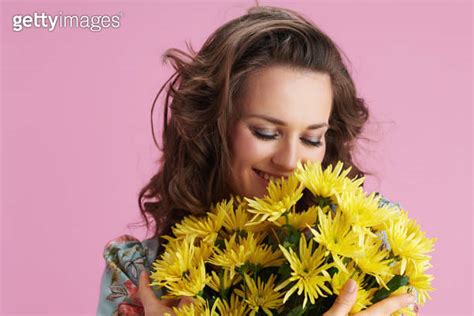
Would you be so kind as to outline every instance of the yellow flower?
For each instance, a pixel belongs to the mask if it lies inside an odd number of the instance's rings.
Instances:
[[[248,259],[248,262],[255,265],[263,267],[271,267],[269,266],[277,267],[281,265],[284,261],[283,255],[280,250],[276,249],[275,251],[272,250],[272,246],[265,244],[266,245],[261,245],[257,247],[253,253],[251,253]]]
[[[307,209],[306,211],[300,212],[291,211],[288,215],[287,218],[281,217],[275,223],[276,225],[281,226],[287,224],[287,219],[289,225],[300,231],[306,230],[307,226],[311,226],[315,225],[317,217],[318,207],[312,206]]]
[[[240,300],[238,296],[232,293],[230,301],[224,300],[218,298],[215,303],[216,309],[219,313],[219,315],[224,316],[238,316],[247,315],[249,311],[248,305],[243,301],[245,300]]]
[[[408,278],[408,282],[409,286],[411,286],[416,289],[418,301],[421,305],[425,304],[426,300],[431,298],[428,292],[430,292],[434,290],[431,284],[434,277],[424,272],[425,269],[409,265],[406,270],[406,274],[405,274]]]
[[[343,162],[338,162],[333,171],[333,165],[329,165],[324,171],[321,164],[322,163],[316,163],[310,162],[303,164],[298,161],[296,173],[296,176],[304,186],[306,188],[310,190],[315,196],[324,197],[332,197],[337,193],[341,193],[345,191],[351,192],[359,189],[365,178],[354,179],[352,180],[346,177],[352,168],[350,167],[342,171],[343,166]]]
[[[395,255],[399,257],[401,261],[400,274],[404,274],[407,267],[410,263],[415,269],[419,266],[420,262],[427,262],[431,257],[427,254],[432,251],[434,246],[435,238],[427,238],[424,232],[420,230],[416,222],[409,218],[404,210],[401,210],[399,216],[387,222],[386,233],[391,249]]]
[[[174,315],[175,316],[217,316],[217,313],[215,312],[215,308],[210,309],[208,304],[202,297],[197,297],[192,303],[184,305],[180,307],[172,307]],[[173,316],[168,313],[164,313],[165,316]]]
[[[326,280],[330,282],[331,278],[327,270],[334,265],[325,263],[325,250],[320,246],[313,252],[313,240],[311,239],[308,244],[303,233],[300,238],[298,255],[291,249],[287,250],[280,244],[280,248],[290,265],[292,272],[289,278],[277,286],[276,290],[281,290],[291,283],[296,281],[286,293],[283,302],[286,302],[293,293],[297,290],[297,294],[300,295],[304,292],[304,297],[303,308],[307,305],[308,298],[313,305],[316,299],[320,296],[326,297],[322,290],[329,294],[332,294],[331,290],[325,285]]]
[[[318,213],[318,231],[312,228],[310,230],[314,236],[314,240],[327,248],[327,252],[330,252],[337,267],[347,272],[347,269],[339,256],[354,258],[360,258],[364,255],[364,251],[358,244],[359,238],[359,234],[355,233],[342,217],[341,212],[337,212],[333,220],[331,212],[325,215],[319,208]]]
[[[273,315],[271,310],[279,309],[283,304],[282,298],[283,294],[278,292],[275,288],[274,284],[276,277],[273,273],[265,283],[258,277],[256,282],[247,274],[244,275],[245,281],[245,286],[240,289],[236,289],[235,292],[238,296],[242,297],[249,307],[251,316],[256,315],[261,310],[270,316]]]
[[[196,262],[195,253],[196,248],[193,246],[194,238],[188,238],[178,243],[176,242],[170,242],[166,247],[165,251],[158,260],[153,263],[154,272],[150,276],[151,279],[155,281],[152,285],[160,285],[160,286],[169,281],[176,281],[180,279],[182,275],[188,271]]]
[[[261,231],[265,229],[267,225],[266,221],[256,226],[257,223],[252,223],[250,218],[254,215],[247,211],[247,202],[242,201],[240,197],[235,197],[234,207],[226,209],[225,216],[223,226],[229,234],[238,233],[244,231],[249,231],[256,232]]]
[[[354,259],[356,264],[364,273],[374,276],[379,285],[386,287],[387,286],[384,280],[393,276],[391,266],[392,260],[388,259],[389,255],[389,251],[382,247],[382,241],[378,240],[378,239],[370,237],[366,239],[365,246],[365,255],[362,257]]]
[[[153,264],[153,271],[150,276],[152,281],[151,285],[163,286],[168,289],[169,297],[178,296],[196,296],[204,287],[210,278],[206,274],[204,262],[204,257],[208,251],[202,248],[194,246],[194,237],[189,237],[177,242],[173,242],[167,246],[164,253]]]
[[[190,247],[188,250],[193,252],[193,256],[198,259],[202,258],[205,262],[209,258],[212,253],[213,244],[206,243],[192,235],[190,236],[184,236],[179,239],[168,236],[162,236],[162,238],[168,241],[164,246],[165,250],[164,253],[180,253],[184,251],[185,247]]]
[[[220,275],[219,275],[214,271],[211,272],[211,278],[208,284],[208,286],[218,293],[220,293],[227,290],[241,281],[242,279],[240,275],[236,275],[232,276],[229,270],[220,270],[222,271]]]
[[[272,251],[271,245],[261,244],[264,237],[263,235],[259,235],[249,232],[246,237],[239,237],[239,239],[235,233],[229,240],[224,240],[224,249],[214,248],[214,255],[207,261],[215,266],[220,266],[231,271],[231,277],[233,277],[236,268],[238,268],[246,263],[249,263],[263,267],[278,266],[284,261],[283,260],[280,250]]]
[[[210,279],[210,277],[206,273],[205,262],[201,260],[197,265],[190,268],[180,279],[175,282],[167,282],[164,286],[167,290],[167,294],[162,297],[164,298],[173,298],[183,296],[188,296],[193,297],[198,295],[204,288]]]
[[[220,203],[204,216],[190,216],[186,217],[180,222],[175,225],[172,230],[177,239],[180,239],[189,236],[195,237],[202,240],[207,243],[213,244],[217,238],[219,232],[224,222],[227,211],[232,208],[232,201]]]
[[[258,198],[252,199],[246,198],[249,206],[249,212],[255,214],[254,218],[251,220],[259,223],[266,220],[274,222],[293,207],[302,196],[303,187],[295,176],[291,174],[288,178],[270,182],[267,188],[268,194],[262,199]]]
[[[334,274],[332,278],[331,283],[334,294],[339,295],[342,289],[345,284],[349,279],[353,279],[357,284],[358,288],[356,301],[352,308],[350,312],[352,313],[356,313],[372,305],[371,300],[376,290],[377,289],[365,290],[364,287],[364,280],[365,274],[359,272],[358,273],[353,264],[348,265],[348,273],[341,270]]]
[[[222,250],[217,247],[213,248],[213,254],[208,262],[214,265],[223,267],[231,271],[231,275],[233,278],[236,269],[245,263],[253,250],[254,252],[257,246],[257,242],[252,239],[253,235],[250,237],[252,242],[248,243],[247,247],[242,246],[236,241],[237,235],[235,234],[228,240],[224,240],[225,245]]]
[[[389,219],[394,217],[398,213],[397,209],[387,206],[379,207],[379,203],[380,197],[373,193],[367,196],[363,190],[358,190],[351,192],[344,192],[340,194],[336,194],[336,198],[339,209],[341,210],[349,224],[357,227],[359,231],[363,231],[367,233],[371,231],[363,228],[380,226],[383,223]]]

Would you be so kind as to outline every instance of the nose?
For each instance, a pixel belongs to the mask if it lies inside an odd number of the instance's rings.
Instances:
[[[291,173],[295,170],[298,160],[302,158],[299,157],[298,148],[298,142],[291,139],[288,139],[281,141],[273,155],[271,160],[277,170],[286,173]]]

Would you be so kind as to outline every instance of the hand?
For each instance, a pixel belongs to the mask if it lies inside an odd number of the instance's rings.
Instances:
[[[416,302],[416,298],[412,295],[408,294],[403,294],[387,298],[358,313],[350,314],[354,316],[375,316],[390,315],[398,310]],[[349,313],[355,303],[357,294],[357,283],[353,280],[349,279],[346,283],[334,304],[323,316],[344,316],[349,315]]]
[[[140,275],[139,281],[139,285],[138,294],[144,308],[145,316],[161,316],[165,313],[169,313],[170,315],[174,315],[171,307],[180,307],[183,305],[191,303],[192,299],[188,297],[184,297],[180,299],[158,299],[152,289],[148,285],[150,282],[148,275],[144,270]]]

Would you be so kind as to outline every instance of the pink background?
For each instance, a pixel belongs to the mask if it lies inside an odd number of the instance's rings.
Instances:
[[[127,2],[120,3],[87,1],[82,4],[35,2],[3,3],[1,17],[1,91],[2,95],[1,154],[1,265],[0,312],[4,315],[28,314],[92,315],[96,311],[100,279],[104,266],[101,250],[108,240],[125,233],[146,237],[142,229],[126,227],[139,219],[136,195],[156,168],[158,154],[153,145],[149,124],[149,110],[156,91],[170,73],[170,68],[161,65],[160,56],[169,47],[185,48],[184,41],[189,40],[198,49],[209,34],[226,21],[242,14],[254,2],[204,3],[187,1]],[[377,176],[368,179],[369,189],[382,191],[391,199],[400,202],[431,236],[438,238],[431,272],[435,275],[433,299],[422,310],[421,315],[472,315],[472,310],[472,110],[472,3],[462,1],[331,1],[302,1],[297,4],[262,0],[261,4],[281,5],[304,13],[330,35],[343,49],[351,61],[351,70],[361,95],[367,100],[375,119],[369,135],[374,141],[363,152],[361,159]],[[52,14],[115,14],[122,11],[121,28],[94,33],[87,30],[60,29],[50,33],[44,30],[27,29],[19,33],[12,32],[11,16],[43,11]]]

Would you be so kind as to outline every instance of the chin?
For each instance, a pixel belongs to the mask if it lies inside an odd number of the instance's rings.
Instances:
[[[264,188],[255,188],[246,192],[248,194],[244,195],[249,198],[263,198],[266,194],[266,187]]]
[[[263,198],[266,194],[266,189],[269,182],[256,175],[252,169],[249,177],[242,178],[234,182],[233,188],[233,192],[241,196],[249,198]]]

